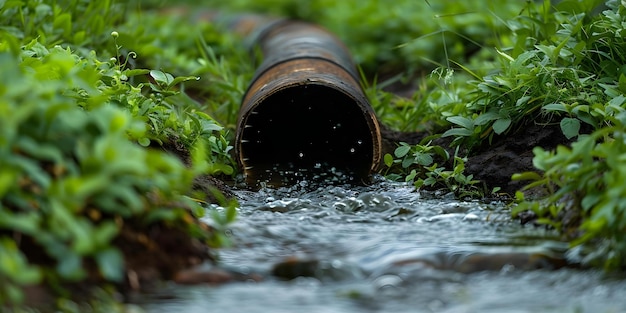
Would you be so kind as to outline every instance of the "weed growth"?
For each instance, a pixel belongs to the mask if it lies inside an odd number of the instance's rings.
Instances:
[[[594,2],[586,1],[575,7],[577,14],[562,14],[558,24],[553,22],[554,34],[535,50],[520,55],[537,54],[542,55],[543,63],[550,64],[550,71],[555,74],[556,64],[562,67],[556,80],[548,82],[559,87],[550,89],[546,94],[561,94],[560,98],[553,98],[540,108],[542,114],[557,120],[565,136],[574,140],[570,147],[562,146],[553,151],[535,148],[534,165],[540,172],[521,173],[512,178],[533,180],[527,187],[543,187],[547,192],[547,196],[533,200],[527,200],[518,193],[519,204],[514,210],[514,214],[530,209],[540,217],[540,222],[545,223],[563,232],[573,246],[580,246],[587,264],[603,265],[607,269],[625,268],[626,247],[623,235],[624,226],[623,219],[626,209],[620,200],[626,190],[621,180],[624,150],[625,110],[624,83],[626,75],[621,71],[624,63],[623,55],[617,52],[625,46],[623,37],[626,8],[621,3],[610,1],[606,3],[607,9],[597,15],[590,15],[585,11],[592,7]],[[587,124],[592,130],[589,135],[580,133],[580,124]]]
[[[397,180],[404,179],[404,181],[412,183],[416,188],[441,189],[447,190],[454,193],[458,198],[471,197],[482,197],[486,194],[480,186],[480,181],[474,180],[472,175],[465,175],[464,171],[466,158],[458,157],[458,148],[456,154],[451,157],[448,151],[437,145],[433,145],[429,142],[413,145],[401,142],[394,152],[393,156],[389,154],[384,155],[384,163],[387,168],[384,173],[388,179]],[[452,159],[452,170],[448,169],[445,165]],[[440,163],[434,162],[438,159]]]
[[[182,230],[189,237],[220,244],[220,234],[211,232],[194,218],[204,214],[204,208],[192,198],[192,180],[199,175],[232,175],[234,170],[224,129],[183,92],[186,84],[196,82],[197,76],[173,76],[162,67],[150,70],[134,67],[136,52],[124,51],[119,40],[123,33],[113,30],[114,24],[125,22],[124,6],[107,1],[1,1],[0,6],[0,135],[0,306],[21,304],[25,299],[22,287],[45,284],[60,295],[71,296],[65,292],[66,285],[88,281],[101,281],[119,284],[125,280],[125,257],[115,240],[129,227]],[[178,157],[158,150],[167,143],[191,151],[190,164],[185,165]],[[222,223],[233,221],[232,211]]]

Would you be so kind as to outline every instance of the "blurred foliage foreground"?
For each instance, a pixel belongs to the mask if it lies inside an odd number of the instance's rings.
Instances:
[[[194,103],[179,91],[180,85],[199,77],[175,77],[161,70],[133,69],[128,64],[136,55],[130,51],[124,55],[117,41],[119,34],[111,30],[123,20],[125,7],[108,1],[0,1],[0,306],[22,304],[25,298],[24,287],[41,285],[61,297],[89,296],[89,292],[78,288],[86,284],[128,286],[130,276],[136,284],[146,280],[170,279],[177,271],[210,258],[208,246],[220,246],[224,239],[217,230],[198,222],[197,218],[205,213],[202,201],[221,197],[192,190],[194,179],[203,175],[231,175],[233,171],[223,127],[189,103]],[[227,216],[217,219],[225,224],[234,218],[234,205],[230,205]],[[164,148],[189,152],[183,159],[167,152]]]
[[[56,296],[67,297],[84,283],[124,286],[145,267],[154,267],[164,280],[178,270],[211,257],[204,247],[223,245],[227,240],[219,230],[234,219],[235,203],[210,190],[197,190],[198,180],[210,176],[231,179],[238,173],[231,157],[231,134],[241,97],[254,70],[254,60],[236,37],[203,20],[143,10],[148,6],[169,5],[161,1],[130,2],[69,0],[0,1],[0,307],[22,304],[28,296],[25,286],[47,286]],[[530,188],[543,188],[545,197],[528,200],[519,192],[512,214],[533,211],[539,222],[561,231],[590,263],[614,269],[626,267],[626,158],[626,66],[624,33],[626,9],[619,1],[574,0],[525,2],[468,0],[451,7],[434,1],[398,0],[392,7],[379,1],[234,1],[206,4],[224,9],[260,8],[264,12],[316,21],[341,36],[366,74],[407,71],[391,80],[407,82],[418,74],[413,95],[405,99],[381,90],[387,83],[364,85],[380,120],[396,130],[425,132],[432,135],[416,145],[400,144],[393,154],[386,155],[383,175],[413,183],[416,188],[435,187],[451,190],[457,195],[487,195],[465,171],[466,156],[502,137],[512,136],[528,126],[557,126],[570,144],[551,149],[535,148],[534,171],[516,174],[513,179],[531,180]],[[214,216],[213,228],[197,222],[197,217],[205,213],[204,201],[217,202],[227,209]],[[439,137],[449,138],[455,154],[431,141]]]

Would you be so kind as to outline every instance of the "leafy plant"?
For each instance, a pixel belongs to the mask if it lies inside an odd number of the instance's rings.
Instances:
[[[402,141],[394,151],[394,155],[386,154],[383,159],[386,166],[385,175],[388,179],[395,180],[403,180],[407,182],[411,182],[416,188],[424,188],[435,189],[442,188],[451,192],[460,197],[471,196],[479,196],[484,194],[478,186],[479,181],[473,179],[472,175],[465,175],[464,171],[465,167],[463,163],[467,160],[458,156],[458,149],[453,157],[452,164],[452,170],[448,170],[445,165],[450,159],[449,153],[440,146],[434,145],[429,142],[424,144],[410,145]],[[437,158],[443,165],[435,162]]]
[[[608,28],[613,32],[619,31],[619,24],[606,22],[607,17],[615,18],[614,14],[607,11],[603,13],[604,18],[593,19],[590,12],[600,3],[596,1],[564,1],[555,6],[546,1],[538,6],[528,2],[526,10],[529,14],[506,22],[515,34],[513,48],[497,51],[502,66],[500,71],[482,77],[468,70],[475,79],[476,90],[470,97],[467,110],[447,119],[454,127],[445,132],[443,136],[453,136],[457,144],[463,143],[472,147],[481,143],[486,139],[492,140],[493,136],[505,134],[528,123],[549,123],[560,117],[560,126],[564,135],[570,139],[580,134],[582,121],[593,127],[601,127],[607,114],[602,103],[607,101],[606,88],[613,88],[612,82],[620,76],[605,70],[608,62],[620,62],[604,51],[613,51],[616,45],[621,45],[621,39],[608,38]],[[611,102],[618,105],[622,99],[613,96]]]
[[[552,226],[569,236],[573,246],[584,245],[589,248],[600,249],[601,253],[589,253],[588,263],[602,263],[608,270],[625,267],[626,246],[623,240],[623,231],[626,226],[624,219],[626,207],[620,199],[625,195],[626,189],[622,182],[626,174],[623,167],[624,157],[626,153],[626,112],[622,112],[613,120],[615,126],[603,128],[587,136],[582,136],[569,147],[560,146],[554,151],[546,151],[540,148],[535,148],[534,164],[541,173],[529,172],[515,175],[513,179],[533,180],[526,188],[543,187],[547,188],[547,195],[539,200],[526,200],[521,192],[517,194],[519,203],[513,210],[513,214],[517,214],[529,209],[539,216],[539,222]],[[562,219],[564,214],[569,211],[581,218],[580,225],[564,223]]]
[[[614,52],[623,45],[623,38],[614,34],[623,32],[625,7],[616,2],[608,1],[609,8],[596,18],[581,25],[585,47],[574,54],[580,59],[575,66],[591,73],[585,80],[579,80],[585,85],[577,102],[565,102],[551,103],[541,108],[547,112],[556,112],[567,115],[560,122],[561,129],[566,136],[577,139],[569,147],[561,146],[552,151],[536,148],[533,163],[540,172],[528,172],[514,175],[513,179],[533,181],[526,188],[543,188],[547,195],[538,199],[526,199],[522,193],[518,193],[518,204],[513,211],[514,215],[526,210],[532,211],[539,217],[538,221],[560,230],[573,246],[580,246],[586,256],[585,262],[589,264],[601,264],[608,269],[625,268],[624,258],[626,249],[623,233],[624,227],[623,218],[625,210],[619,199],[624,193],[622,166],[624,151],[624,132],[626,125],[624,102],[625,89],[621,87],[624,75],[618,65],[623,63],[622,57]],[[581,121],[593,127],[590,135],[583,135],[578,132]],[[610,29],[612,34],[605,33]]]
[[[122,21],[123,9],[107,0],[92,4],[82,1],[0,2],[0,66],[3,72],[0,81],[0,245],[0,307],[24,302],[23,287],[44,284],[62,295],[67,284],[88,281],[123,283],[126,259],[124,243],[119,240],[137,240],[129,235],[150,228],[181,231],[188,242],[195,239],[213,243],[218,235],[196,220],[206,211],[192,196],[192,180],[199,175],[235,174],[229,153],[230,147],[223,128],[183,92],[185,84],[195,82],[196,76],[175,76],[164,71],[132,68],[136,55],[131,51],[122,56],[117,40],[121,34],[104,25],[102,18],[113,14],[109,22]],[[187,164],[161,147],[170,144],[190,153]],[[107,56],[107,47],[115,47],[103,61],[88,47],[99,48]],[[95,34],[88,40],[79,39],[79,26]],[[99,35],[106,30],[107,43]],[[93,21],[81,20],[98,15]]]
[[[169,89],[180,82],[185,82],[177,91],[182,91],[168,103],[177,103],[186,108],[192,108],[196,111],[207,112],[230,132],[234,131],[240,102],[254,71],[252,67],[254,63],[249,52],[243,44],[243,38],[227,30],[219,23],[206,18],[189,18],[190,12],[183,11],[178,13],[169,11],[165,13],[151,12],[142,12],[131,14],[123,25],[119,26],[119,49],[122,54],[134,51],[148,68],[160,69],[153,72],[163,72],[162,82],[168,77],[162,69],[169,67],[172,77],[178,75],[182,81],[176,82]]]

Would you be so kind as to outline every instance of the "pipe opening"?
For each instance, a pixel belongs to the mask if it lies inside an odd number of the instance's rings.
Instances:
[[[372,117],[362,109],[355,100],[337,89],[318,84],[294,85],[277,91],[256,105],[247,115],[240,139],[240,158],[249,183],[257,184],[263,182],[276,186],[288,185],[304,179],[315,181],[361,182],[369,176],[372,167],[374,151],[374,139],[368,120]]]

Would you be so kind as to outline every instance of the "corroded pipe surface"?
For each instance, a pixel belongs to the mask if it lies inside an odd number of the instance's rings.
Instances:
[[[263,182],[276,186],[291,184],[304,178],[326,180],[337,179],[350,182],[367,182],[381,159],[381,138],[379,125],[372,109],[360,85],[358,72],[345,46],[333,35],[318,26],[303,22],[284,20],[271,20],[265,22],[252,33],[253,43],[259,47],[264,58],[243,98],[237,126],[235,149],[238,161],[243,169],[247,184],[255,185]]]

